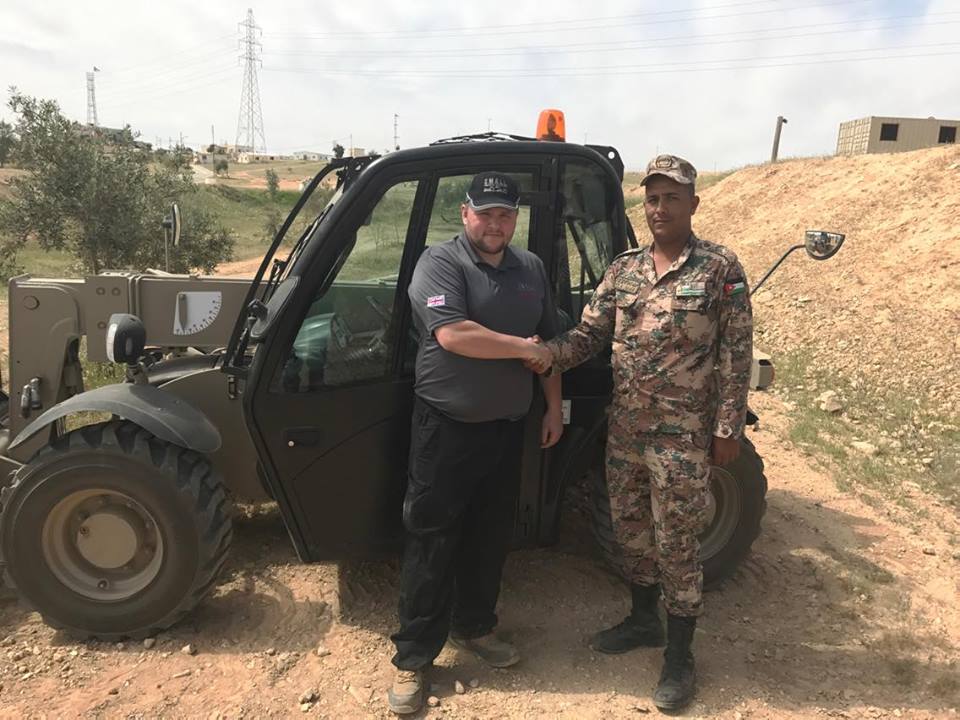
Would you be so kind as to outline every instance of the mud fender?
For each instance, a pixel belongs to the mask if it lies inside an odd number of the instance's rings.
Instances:
[[[21,431],[9,446],[11,450],[28,440],[53,422],[70,414],[86,411],[97,411],[108,412],[135,423],[161,439],[201,453],[207,454],[218,450],[221,445],[220,433],[204,414],[182,399],[162,389],[150,385],[129,383],[108,385],[73,396],[45,411]]]

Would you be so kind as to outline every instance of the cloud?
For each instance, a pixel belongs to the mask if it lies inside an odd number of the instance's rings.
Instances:
[[[957,63],[960,10],[952,0],[859,2],[848,0],[700,0],[659,10],[622,0],[592,3],[557,0],[548,5],[515,2],[506,15],[483,5],[356,0],[324,6],[303,2],[254,7],[255,19],[263,30],[259,85],[266,141],[271,150],[328,149],[334,140],[383,151],[393,145],[393,115],[398,113],[401,146],[422,145],[441,137],[493,129],[532,135],[539,109],[558,106],[567,113],[568,138],[618,146],[629,167],[639,167],[659,149],[683,153],[703,169],[726,168],[767,159],[777,115],[788,117],[781,144],[781,156],[831,154],[840,121],[868,115],[957,115],[951,99],[960,96],[960,75],[945,70]],[[245,16],[233,3],[172,1],[162,7],[106,1],[91,9],[64,2],[4,9],[18,41],[3,46],[4,84],[16,84],[27,93],[57,99],[72,117],[86,118],[84,71],[97,64],[98,113],[102,125],[132,124],[149,142],[185,134],[188,144],[206,144],[213,128],[216,140],[235,140],[243,71],[239,56],[237,25]]]

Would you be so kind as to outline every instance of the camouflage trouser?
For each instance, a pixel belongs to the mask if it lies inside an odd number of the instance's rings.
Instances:
[[[630,582],[643,585],[662,583],[665,605],[669,613],[682,616],[699,616],[702,611],[702,569],[698,536],[705,526],[709,475],[708,438],[690,435],[638,434],[611,423],[606,452],[606,472],[613,528],[619,547],[623,574]]]

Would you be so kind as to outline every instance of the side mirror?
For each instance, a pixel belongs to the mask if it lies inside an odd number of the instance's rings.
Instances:
[[[146,333],[143,322],[135,315],[119,313],[114,313],[109,318],[106,336],[106,351],[108,359],[112,362],[123,363],[130,365],[136,364],[142,356],[145,347]]]
[[[810,257],[816,260],[824,260],[828,259],[837,253],[845,240],[845,234],[816,230],[807,230],[805,233],[805,239],[804,244],[806,251]]]
[[[752,289],[750,295],[755,294],[769,277],[791,253],[802,248],[806,250],[809,256],[816,260],[827,260],[838,252],[845,239],[845,234],[816,230],[807,230],[804,235],[804,244],[797,244],[788,249],[780,258],[764,275],[761,279]]]
[[[170,214],[163,219],[162,226],[165,230],[169,231],[173,246],[175,247],[179,245],[181,233],[181,215],[179,207],[177,203],[171,203]]]

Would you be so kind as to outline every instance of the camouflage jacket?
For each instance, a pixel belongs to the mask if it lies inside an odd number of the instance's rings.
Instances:
[[[752,313],[744,271],[733,252],[692,235],[681,255],[659,279],[656,275],[651,246],[626,252],[613,260],[576,327],[547,343],[554,356],[554,371],[564,371],[588,359],[612,341],[614,392],[612,411],[620,421],[640,432],[701,433],[709,429],[718,437],[739,437],[745,424],[747,394],[752,362]]]

